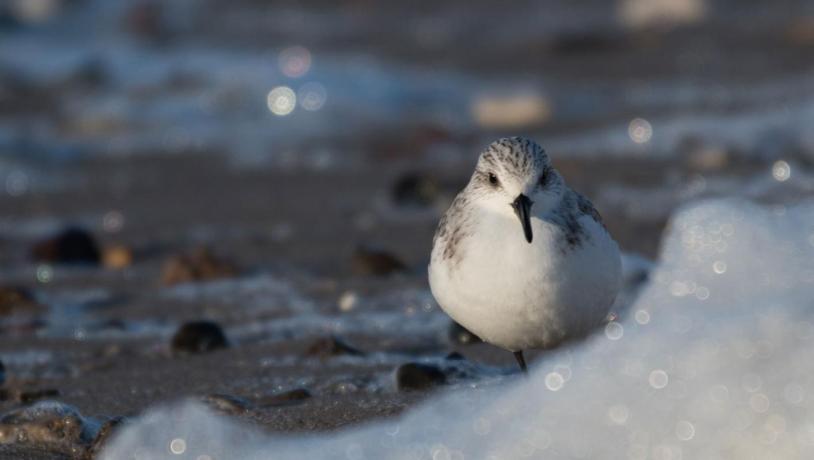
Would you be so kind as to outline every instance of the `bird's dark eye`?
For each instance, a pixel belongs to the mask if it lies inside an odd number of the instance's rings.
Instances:
[[[493,173],[489,173],[488,178],[490,184],[494,186],[497,186],[499,182],[497,176]]]

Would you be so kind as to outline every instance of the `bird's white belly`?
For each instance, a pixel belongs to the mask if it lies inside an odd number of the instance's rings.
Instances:
[[[585,335],[605,318],[620,288],[621,266],[618,247],[602,227],[589,217],[582,217],[580,221],[587,235],[577,247],[567,247],[562,237],[562,230],[554,224],[534,218],[532,222],[534,237],[532,244],[527,243],[517,222],[485,222],[464,242],[463,259],[454,264],[434,253],[429,271],[431,288],[441,307],[455,320],[486,341],[512,351],[530,348],[550,348],[568,339]]]

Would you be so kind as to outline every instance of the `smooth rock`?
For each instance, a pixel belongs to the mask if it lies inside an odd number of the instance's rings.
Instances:
[[[27,404],[36,401],[60,396],[61,392],[57,389],[51,388],[44,388],[46,389],[25,390],[21,390],[14,395],[16,400],[22,403]]]
[[[261,398],[257,402],[257,404],[264,407],[277,407],[298,404],[312,397],[312,395],[308,389],[300,388],[291,390]]]
[[[217,411],[231,415],[241,415],[246,413],[250,409],[251,405],[247,400],[236,396],[217,393],[219,394],[212,394],[201,397],[201,401]]]
[[[318,339],[311,344],[306,350],[306,354],[310,356],[316,356],[325,358],[329,357],[342,355],[359,356],[363,356],[365,353],[358,349],[350,345],[341,339],[335,336],[331,336],[324,338]]]
[[[363,246],[357,248],[354,252],[352,258],[352,270],[354,274],[364,276],[384,276],[399,272],[406,270],[406,265],[394,255],[383,250]]]
[[[14,286],[0,286],[0,316],[4,316],[22,312],[26,312],[37,313],[43,311],[44,307],[36,301],[32,292],[22,287]]]
[[[216,256],[207,248],[199,248],[187,254],[180,254],[170,257],[165,263],[162,272],[162,283],[165,285],[173,285],[186,282],[203,281],[236,276],[238,271],[234,264]]]
[[[100,250],[93,236],[88,232],[80,228],[70,227],[51,237],[36,243],[32,249],[32,258],[38,262],[61,264],[81,264],[98,265],[101,260]]]
[[[416,172],[409,172],[397,178],[392,188],[391,194],[393,202],[400,206],[423,207],[431,206],[438,199],[440,191],[440,187],[437,181],[428,175]]]
[[[88,447],[83,460],[90,460],[97,459],[105,446],[106,443],[111,437],[125,422],[125,418],[117,416],[104,422],[99,429],[95,437]]]
[[[94,438],[98,430],[98,425],[95,421],[83,417],[75,407],[56,401],[42,401],[33,405],[13,410],[0,417],[0,444],[12,444],[16,443],[55,447],[60,450],[73,453],[84,452],[86,448]]]
[[[202,353],[228,347],[228,342],[222,328],[217,324],[213,322],[204,320],[185,323],[177,330],[172,339],[171,344],[172,351],[176,353]]]
[[[454,351],[446,355],[445,359],[451,361],[462,361],[466,360],[465,356],[458,352]]]
[[[436,366],[419,363],[407,363],[398,367],[395,373],[396,385],[399,391],[426,390],[446,383],[446,376],[442,370]]]

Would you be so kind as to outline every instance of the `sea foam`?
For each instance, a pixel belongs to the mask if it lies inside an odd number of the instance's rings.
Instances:
[[[735,200],[706,201],[680,210],[670,222],[660,261],[629,314],[585,342],[551,354],[533,366],[530,377],[478,388],[450,390],[396,419],[335,433],[293,437],[262,434],[254,428],[209,412],[200,405],[184,402],[154,409],[130,424],[117,435],[101,458],[195,459],[200,460],[232,458],[454,459],[583,458],[643,459],[814,459],[814,277],[814,204],[785,208],[767,208]]]

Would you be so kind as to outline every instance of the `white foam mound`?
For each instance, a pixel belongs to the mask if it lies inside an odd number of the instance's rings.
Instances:
[[[673,218],[663,250],[662,260],[625,322],[613,323],[589,341],[556,353],[535,368],[531,377],[484,388],[455,388],[399,419],[334,434],[303,437],[270,437],[189,403],[155,410],[121,431],[104,454],[103,459],[300,459],[304,458],[391,459],[507,459],[530,458],[563,459],[814,459],[814,205],[772,210],[741,202],[713,201],[682,210]]]

